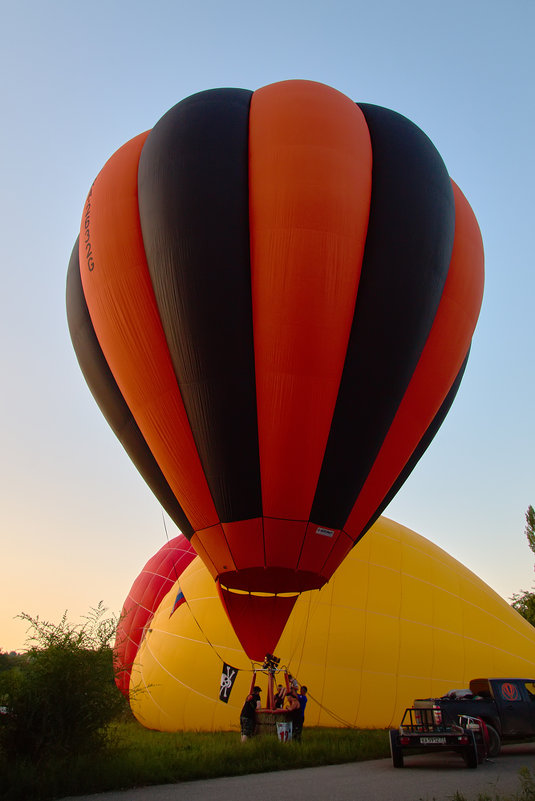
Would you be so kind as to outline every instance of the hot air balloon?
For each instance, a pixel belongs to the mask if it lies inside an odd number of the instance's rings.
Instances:
[[[251,659],[261,659],[274,648],[299,592],[321,588],[391,500],[431,441],[454,399],[464,370],[482,298],[483,254],[480,231],[470,206],[450,177],[435,147],[417,126],[393,110],[353,101],[331,87],[308,81],[283,81],[258,90],[214,89],[188,97],[169,110],[152,130],[130,140],[109,159],[90,189],[68,271],[67,306],[71,335],[82,370],[99,405],[143,476],[212,574],[236,632]]]
[[[468,686],[469,680],[479,675],[532,675],[535,658],[535,633],[533,627],[476,575],[426,538],[382,515],[321,590],[300,594],[276,648],[281,664],[310,689],[305,726],[376,728],[397,727],[405,709],[415,698],[440,696],[453,689]],[[251,666],[226,616],[213,581],[200,559],[196,558],[184,569],[177,568],[178,578],[165,596],[153,600],[150,625],[131,660],[130,707],[145,727],[161,730],[238,730],[240,709],[251,684]],[[224,661],[238,671],[227,704],[218,700],[219,685]],[[266,696],[267,675],[258,672],[257,680]],[[175,609],[179,591],[186,601]]]
[[[116,630],[114,652],[115,681],[118,687],[126,697],[129,693],[131,667],[154,614],[163,599],[172,588],[184,570],[196,556],[194,549],[182,534],[168,542],[148,561],[135,581],[123,605]],[[178,606],[181,600],[176,597],[173,612]]]

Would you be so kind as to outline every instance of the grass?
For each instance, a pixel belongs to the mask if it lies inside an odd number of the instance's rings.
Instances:
[[[104,753],[52,760],[36,765],[29,762],[9,762],[0,756],[0,796],[3,801],[47,801],[71,795],[86,794],[150,785],[325,765],[385,757],[389,755],[388,734],[383,730],[327,729],[305,729],[301,743],[281,743],[273,736],[256,737],[242,744],[238,732],[205,733],[201,732],[168,733],[149,731],[133,721],[114,724],[110,729],[109,745]]]
[[[497,794],[491,795],[487,793],[480,793],[474,801],[535,801],[535,775],[530,772],[528,768],[522,768],[519,772],[519,790],[511,795],[505,796]],[[452,797],[452,801],[467,801],[466,797],[461,793],[457,791]]]
[[[361,761],[389,756],[388,732],[381,730],[332,729],[304,729],[302,743],[281,743],[273,736],[256,737],[242,744],[238,732],[189,732],[167,733],[147,730],[134,721],[114,723],[110,728],[108,746],[104,752],[52,760],[35,764],[29,761],[8,761],[0,755],[0,798],[5,801],[49,801],[65,797],[160,784]],[[524,769],[519,772],[519,791],[509,796],[480,794],[475,801],[535,801],[535,775]],[[450,801],[468,801],[462,793],[456,792]]]

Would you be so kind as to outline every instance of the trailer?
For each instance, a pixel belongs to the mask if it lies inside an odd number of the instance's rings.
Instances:
[[[486,758],[488,739],[485,724],[481,719],[465,715],[459,715],[456,721],[443,718],[440,707],[427,708],[407,707],[399,728],[389,731],[392,761],[395,768],[404,768],[404,754],[411,753],[453,751],[460,754],[467,768],[475,769]]]

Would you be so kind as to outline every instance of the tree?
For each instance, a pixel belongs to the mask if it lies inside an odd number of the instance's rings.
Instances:
[[[525,531],[528,541],[529,546],[533,553],[535,553],[535,512],[534,508],[530,505],[525,515],[526,523]]]
[[[535,592],[522,590],[520,593],[516,593],[511,597],[512,605],[531,625],[535,626]],[[525,532],[530,549],[535,553],[535,509],[530,505],[527,510],[525,516],[526,521]]]
[[[107,725],[123,707],[123,698],[115,686],[113,671],[111,641],[116,625],[116,618],[105,618],[106,609],[100,604],[86,617],[83,625],[69,624],[66,611],[58,625],[24,613],[19,616],[30,624],[29,646],[19,666],[0,674],[0,704],[6,707],[8,713],[0,716],[0,746],[8,756],[25,756],[37,761],[46,755],[66,756],[76,752],[92,750],[101,747],[105,743]]]
[[[19,654],[14,651],[9,652],[5,652],[0,649],[0,672],[11,669],[17,666],[22,661],[23,657]]]

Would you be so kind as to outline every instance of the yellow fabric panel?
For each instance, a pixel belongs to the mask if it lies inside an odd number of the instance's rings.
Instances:
[[[448,631],[443,630],[434,630],[434,657],[433,668],[430,676],[432,689],[429,694],[433,696],[444,692],[444,687],[447,686],[451,689],[460,688],[466,683],[465,677],[471,672],[465,668],[465,656],[464,639],[462,633]],[[467,679],[475,677],[471,675]]]
[[[429,625],[401,619],[399,626],[399,664],[397,672],[402,675],[424,679],[432,674],[435,656],[435,647],[433,629]]]
[[[417,621],[422,624],[426,624],[430,626],[433,624],[433,604],[430,602],[422,603],[422,598],[429,594],[429,583],[421,580],[405,573],[403,576],[400,607],[400,619],[404,621],[411,622]]]
[[[361,679],[361,692],[358,711],[355,725],[360,728],[384,728],[393,725],[392,721],[397,705],[397,689],[396,674],[388,671],[388,662],[385,666],[385,672],[376,671],[372,672],[363,671]],[[398,725],[401,719],[400,715],[395,716],[399,718]],[[406,704],[402,704],[404,712]]]
[[[535,672],[535,630],[485,583],[438,547],[416,533],[385,518],[380,518],[347,558],[323,590],[304,593],[298,599],[275,651],[293,675],[310,689],[305,726],[333,726],[386,727],[398,725],[404,710],[417,697],[428,697],[466,686],[471,678],[482,676],[533,676]],[[137,718],[147,727],[164,730],[239,730],[239,714],[252,680],[252,665],[243,652],[220,603],[215,584],[200,559],[194,559],[159,606],[132,667],[131,706]],[[240,670],[227,705],[218,700],[223,661]],[[179,588],[187,600],[171,614]],[[267,679],[259,673],[257,680],[266,695]]]

